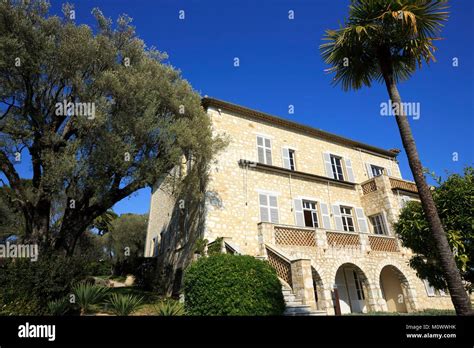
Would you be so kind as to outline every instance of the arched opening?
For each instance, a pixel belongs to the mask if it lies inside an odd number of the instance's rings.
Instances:
[[[324,288],[322,280],[320,276],[314,267],[311,267],[314,292],[316,307],[317,310],[325,310],[326,308],[325,298],[324,293]]]
[[[354,313],[363,313],[367,312],[368,281],[367,278],[361,269],[355,265],[350,263],[346,263],[339,267],[336,273],[335,282],[336,287],[333,291],[337,291],[337,295],[334,300],[338,297],[341,314]],[[335,308],[337,305],[336,300],[335,302]]]
[[[408,312],[407,306],[408,294],[408,282],[405,276],[394,266],[388,265],[383,268],[380,274],[380,286],[384,300],[386,301],[387,309],[390,312],[400,312],[404,313]]]

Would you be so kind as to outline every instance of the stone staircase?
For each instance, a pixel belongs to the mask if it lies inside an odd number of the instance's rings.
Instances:
[[[282,291],[284,298],[286,306],[285,311],[283,315],[288,316],[310,316],[323,315],[327,315],[325,311],[320,311],[312,310],[309,305],[304,305],[301,300],[297,299],[292,290],[292,289],[285,285],[282,286]]]

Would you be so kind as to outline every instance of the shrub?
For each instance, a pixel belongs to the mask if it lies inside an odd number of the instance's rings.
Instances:
[[[73,284],[84,279],[88,273],[88,268],[87,261],[79,257],[66,257],[62,255],[52,254],[41,254],[37,261],[33,262],[28,259],[23,259],[5,260],[0,266],[0,315],[42,315],[49,314],[48,303],[69,294]]]
[[[143,297],[138,297],[131,294],[126,295],[114,293],[110,296],[109,301],[110,306],[111,306],[110,310],[115,314],[119,316],[127,316],[134,312],[140,308],[143,302]]]
[[[155,307],[156,314],[159,316],[182,316],[186,314],[185,309],[183,304],[173,299],[167,299],[159,302]]]
[[[69,304],[70,304],[67,297],[64,297],[59,299],[50,301],[48,304],[48,310],[50,315],[56,316],[60,316],[64,315],[68,312],[70,308]]]
[[[185,307],[189,315],[281,315],[285,308],[281,285],[274,270],[267,262],[256,259],[250,256],[238,256],[226,254],[218,254],[200,259],[189,266],[185,273],[184,281]]]
[[[76,302],[81,309],[81,315],[86,313],[90,311],[90,307],[91,305],[100,303],[107,295],[110,289],[105,287],[95,285],[91,285],[87,283],[80,283],[75,285],[73,289],[74,294],[76,298]]]

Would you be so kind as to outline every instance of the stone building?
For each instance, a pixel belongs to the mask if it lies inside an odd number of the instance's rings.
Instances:
[[[226,136],[230,144],[217,157],[211,168],[204,214],[203,237],[211,242],[223,238],[222,249],[228,252],[251,255],[267,260],[275,268],[282,283],[289,306],[305,308],[318,313],[386,311],[410,312],[430,308],[452,308],[450,297],[442,291],[433,289],[428,283],[418,278],[408,264],[412,251],[402,247],[392,227],[406,201],[418,199],[415,183],[403,180],[397,161],[398,150],[386,150],[250,109],[212,98],[203,98],[203,104],[212,122],[213,133]],[[146,256],[154,256],[171,248],[158,247],[165,237],[171,241],[170,213],[177,203],[159,185],[153,190],[146,246]]]

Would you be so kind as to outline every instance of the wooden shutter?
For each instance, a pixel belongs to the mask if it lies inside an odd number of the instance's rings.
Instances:
[[[320,207],[322,219],[322,224],[323,228],[327,229],[331,229],[330,218],[330,216],[327,204],[323,203],[320,202]]]
[[[291,169],[290,166],[289,149],[287,148],[282,148],[282,157],[283,167],[287,169]]]
[[[369,180],[371,178],[373,178],[373,175],[371,165],[369,163],[365,163],[366,168]]]
[[[260,194],[259,196],[260,210],[260,218],[262,222],[270,222],[270,219],[268,207],[268,199],[267,195],[263,194]]]
[[[382,211],[383,221],[384,225],[385,223],[385,228],[388,236],[391,236],[391,230],[389,224],[389,223],[386,212],[384,211]]]
[[[257,143],[258,161],[260,163],[265,163],[264,146],[264,141],[262,137],[258,136],[257,137]]]
[[[336,230],[343,231],[343,226],[341,214],[339,205],[332,205],[333,216],[334,218]]]
[[[295,221],[297,226],[305,226],[304,217],[302,206],[302,200],[300,199],[294,199],[293,201],[294,207]]]
[[[279,223],[278,209],[277,200],[276,196],[270,196],[272,195],[268,196],[269,200],[270,220],[273,223]]]
[[[333,179],[335,178],[334,175],[332,168],[330,154],[326,152],[327,153],[323,153],[323,155],[325,166],[326,172],[326,176]]]
[[[360,233],[361,232],[366,233],[368,232],[368,228],[367,221],[362,208],[358,207],[356,207],[355,210],[358,224]]]
[[[345,165],[348,178],[348,181],[351,182],[355,182],[354,172],[353,171],[351,161],[349,158],[345,158]]]
[[[270,139],[265,138],[264,140],[265,142],[265,146],[266,160],[266,164],[271,165],[272,165],[272,160],[271,147],[271,143]]]

